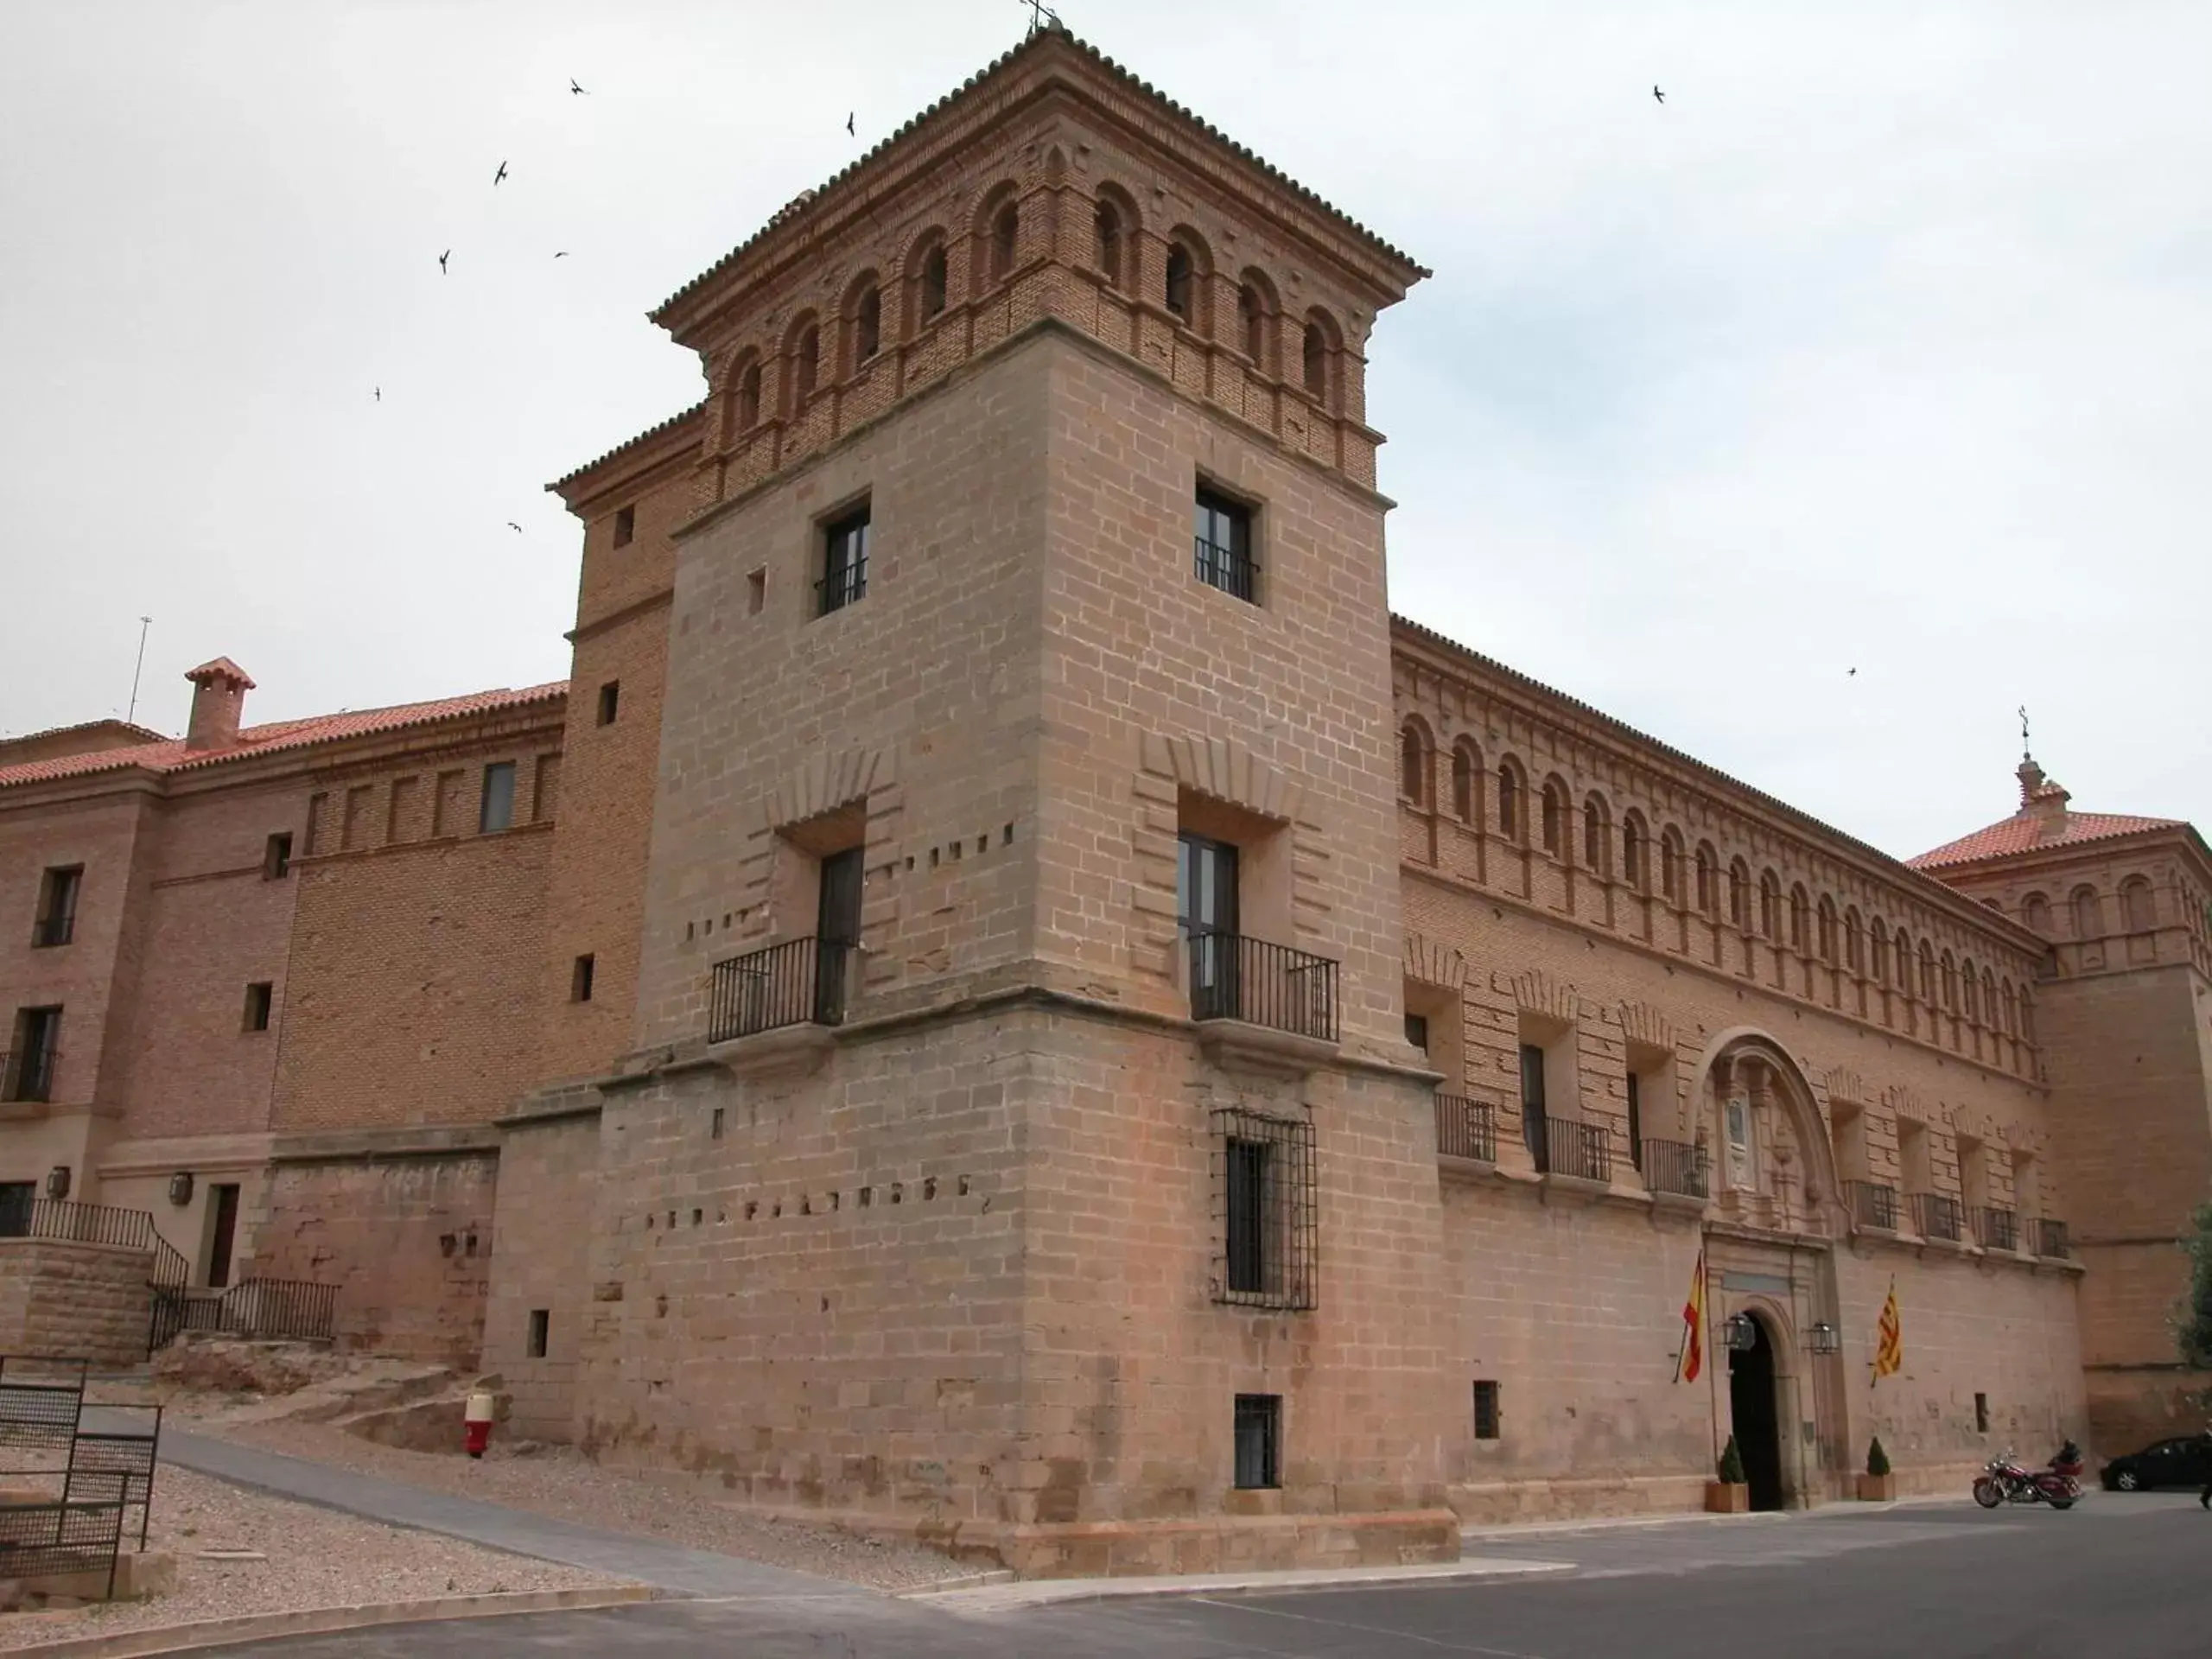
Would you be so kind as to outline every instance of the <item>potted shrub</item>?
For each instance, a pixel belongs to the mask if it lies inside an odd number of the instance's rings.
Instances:
[[[1717,1479],[1707,1484],[1706,1508],[1709,1513],[1745,1513],[1749,1510],[1749,1488],[1735,1438],[1732,1433],[1726,1441],[1717,1465]]]
[[[1889,1459],[1878,1437],[1873,1437],[1868,1448],[1866,1470],[1857,1477],[1857,1497],[1863,1501],[1893,1501],[1896,1495],[1896,1479]]]

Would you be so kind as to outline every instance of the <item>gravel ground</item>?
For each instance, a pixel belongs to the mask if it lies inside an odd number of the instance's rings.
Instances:
[[[917,1546],[864,1538],[834,1527],[770,1518],[715,1499],[702,1484],[665,1483],[597,1466],[570,1448],[546,1446],[519,1457],[497,1438],[484,1459],[411,1452],[367,1442],[334,1425],[288,1421],[237,1424],[188,1418],[188,1406],[179,1401],[179,1426],[345,1469],[480,1499],[558,1519],[829,1576],[880,1589],[904,1589],[972,1576],[977,1569]]]
[[[0,1649],[20,1649],[67,1639],[210,1618],[488,1592],[602,1587],[625,1581],[592,1572],[511,1555],[436,1535],[386,1526],[247,1491],[165,1465],[156,1478],[149,1548],[172,1553],[179,1565],[176,1590],[140,1602],[105,1604],[65,1614],[0,1615]],[[213,1550],[258,1552],[264,1560],[210,1560],[201,1553]]]

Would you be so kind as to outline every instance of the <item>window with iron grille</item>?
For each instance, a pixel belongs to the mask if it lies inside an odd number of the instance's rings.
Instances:
[[[1472,1383],[1474,1436],[1477,1440],[1493,1440],[1500,1438],[1500,1385],[1496,1380],[1478,1380]]]
[[[1281,1399],[1280,1395],[1237,1394],[1234,1402],[1234,1484],[1238,1490],[1272,1489],[1280,1486]]]
[[[1256,565],[1253,543],[1253,514],[1249,508],[1202,486],[1196,493],[1194,529],[1194,573],[1199,581],[1248,602],[1256,603]]]
[[[818,584],[819,598],[818,614],[825,615],[857,601],[866,592],[870,534],[870,505],[866,502],[823,525],[823,574]]]
[[[1310,1122],[1271,1117],[1239,1109],[1217,1112],[1214,1156],[1215,1240],[1214,1300],[1228,1304],[1289,1310],[1308,1310],[1317,1306],[1316,1180],[1313,1129]]]

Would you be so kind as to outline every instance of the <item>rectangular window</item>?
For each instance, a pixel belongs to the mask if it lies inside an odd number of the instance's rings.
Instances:
[[[1405,1017],[1405,1034],[1408,1044],[1420,1050],[1426,1055],[1429,1051],[1429,1033],[1427,1017],[1408,1013]]]
[[[1629,1145],[1632,1163],[1638,1171],[1642,1170],[1643,1163],[1641,1108],[1641,1080],[1636,1072],[1629,1071],[1625,1077]]]
[[[51,1099],[56,1065],[60,1057],[59,1036],[63,1010],[60,1006],[21,1007],[16,1016],[13,1044],[6,1058],[4,1078],[0,1077],[0,1099],[14,1102],[45,1102]]]
[[[614,516],[612,539],[613,547],[619,548],[629,545],[634,537],[635,518],[635,506],[631,505],[618,509]]]
[[[1194,573],[1198,580],[1247,602],[1256,603],[1256,563],[1254,554],[1251,510],[1203,486],[1196,493],[1194,529]]]
[[[866,592],[870,532],[870,505],[866,503],[823,525],[823,575],[818,584],[818,614],[825,615],[857,601]]]
[[[1280,1395],[1237,1394],[1234,1400],[1234,1484],[1240,1490],[1268,1490],[1280,1486],[1281,1399]]]
[[[1547,1171],[1548,1164],[1545,1070],[1545,1051],[1540,1044],[1523,1043],[1519,1046],[1522,1115],[1525,1141],[1539,1172]]]
[[[1496,1380],[1478,1380],[1472,1384],[1474,1436],[1477,1440],[1493,1440],[1500,1438],[1500,1385]]]
[[[586,1002],[592,1000],[595,963],[594,954],[587,953],[576,956],[572,965],[571,1001],[577,1002]]]
[[[719,1140],[723,1137],[725,1124],[725,1109],[717,1106],[712,1109],[710,1122],[710,1139]]]
[[[37,1198],[37,1187],[35,1182],[0,1182],[0,1238],[29,1236],[30,1230],[35,1205]]]
[[[1268,1116],[1236,1107],[1216,1112],[1214,1210],[1216,1246],[1215,1300],[1230,1304],[1297,1311],[1316,1306],[1316,1179],[1313,1130],[1309,1122]]]
[[[288,876],[292,857],[293,837],[289,832],[270,835],[265,844],[262,878],[270,880],[284,879]]]
[[[251,982],[246,988],[242,1029],[247,1033],[264,1032],[269,1028],[273,1001],[273,982]]]
[[[550,1309],[537,1309],[530,1311],[525,1357],[532,1358],[543,1358],[547,1356],[550,1331]]]
[[[515,784],[515,766],[512,761],[489,765],[484,769],[480,812],[480,832],[487,833],[510,829],[513,821]]]
[[[747,576],[747,614],[752,615],[760,614],[765,607],[767,576],[766,569],[763,568],[750,572]]]
[[[1987,1395],[1982,1392],[1976,1392],[1974,1395],[1974,1410],[1977,1432],[1986,1433],[1989,1431],[1991,1420]]]
[[[68,944],[73,938],[74,921],[80,889],[83,866],[51,868],[43,872],[32,943],[35,948],[55,947]]]
[[[599,689],[597,708],[597,724],[602,727],[613,723],[616,719],[619,708],[620,687],[619,680],[603,683]]]

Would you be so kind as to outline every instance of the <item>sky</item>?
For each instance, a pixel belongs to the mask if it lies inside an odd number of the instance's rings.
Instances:
[[[1901,856],[2009,813],[2024,703],[2038,759],[2081,807],[2212,821],[2201,686],[2212,598],[2212,7],[2190,3],[1619,4],[1063,0],[1069,27],[1436,271],[1380,322],[1370,346],[1369,416],[1383,432],[1392,607]],[[227,653],[256,677],[250,722],[540,682],[566,674],[581,529],[542,486],[697,399],[699,371],[643,314],[814,186],[1020,40],[1019,0],[435,4],[0,0],[0,419],[10,505],[0,553],[0,607],[14,623],[0,734],[123,715],[147,615],[139,720],[180,731],[192,664]]]

